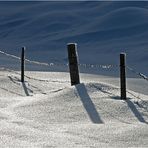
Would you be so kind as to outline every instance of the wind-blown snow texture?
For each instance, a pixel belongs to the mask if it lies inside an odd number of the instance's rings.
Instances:
[[[67,62],[67,50],[66,44],[69,42],[74,42],[78,43],[78,51],[81,64],[82,63],[115,64],[119,64],[119,53],[122,51],[127,53],[128,64],[134,67],[141,72],[148,74],[146,68],[148,65],[147,58],[148,60],[148,44],[147,40],[148,36],[148,2],[144,1],[140,2],[141,1],[131,2],[126,1],[120,2],[68,2],[53,2],[0,2],[0,48],[8,52],[14,53],[18,55],[21,47],[26,45],[27,49],[27,56],[33,59],[48,62],[61,62],[59,63]]]
[[[19,72],[15,72],[1,67],[0,76],[0,147],[29,147],[37,148],[44,147],[101,147],[148,147],[148,100],[147,81],[134,78],[128,78],[127,93],[128,100],[120,100],[119,78],[113,78],[95,75],[81,74],[81,84],[74,86],[70,86],[69,73],[57,72],[36,72],[26,71],[24,74],[30,77],[25,77],[25,82],[21,84]],[[67,63],[67,55],[66,44],[69,42],[77,42],[79,57],[81,63],[107,64],[118,64],[119,54],[122,51],[127,52],[128,61],[128,65],[130,65],[139,71],[147,74],[148,54],[147,50],[148,44],[147,40],[148,34],[148,2],[142,2],[135,2],[0,2],[0,49],[7,52],[18,56],[22,46],[27,46],[27,59],[42,61],[49,63],[53,62],[62,63]],[[7,67],[14,69],[19,69],[20,62],[0,54],[0,66]],[[33,64],[30,70],[43,70]],[[65,70],[69,67],[59,66],[59,71]],[[48,70],[57,71],[56,66]],[[112,69],[108,69],[108,76],[112,73]],[[85,69],[89,73],[93,69]],[[114,69],[116,73],[119,70]]]
[[[22,83],[20,81],[20,75],[4,71],[6,72],[0,72],[0,121],[0,143],[1,147],[56,147],[131,147],[148,147],[148,99],[147,101],[148,95],[141,94],[128,90],[127,95],[129,99],[126,101],[120,100],[119,87],[110,84],[110,85],[105,82],[106,78],[100,77],[99,76],[82,74],[81,79],[82,83],[76,86],[70,86],[69,77],[69,73],[39,72],[27,72],[26,74],[33,78],[42,79],[44,78],[44,82],[26,78],[26,82]]]

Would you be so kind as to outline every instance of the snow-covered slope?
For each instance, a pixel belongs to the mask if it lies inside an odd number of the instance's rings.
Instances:
[[[142,2],[138,1],[134,2],[83,2],[66,2],[55,1],[45,2],[0,2],[0,49],[13,55],[20,56],[20,50],[22,46],[27,46],[26,57],[31,60],[35,60],[52,64],[46,68],[27,62],[25,74],[26,75],[24,84],[20,82],[20,72],[15,70],[20,70],[20,60],[16,57],[0,53],[0,147],[23,147],[28,148],[32,147],[36,148],[45,147],[138,147],[148,147],[148,100],[147,81],[135,78],[127,78],[127,94],[128,100],[120,100],[119,77],[105,77],[104,75],[118,75],[119,69],[119,54],[122,51],[127,52],[127,64],[139,71],[147,74],[148,56],[147,48],[148,46],[147,40],[148,34],[148,2]],[[113,64],[113,68],[107,69],[87,67],[83,66],[79,69],[89,73],[101,73],[103,76],[99,75],[81,74],[81,84],[74,86],[70,86],[69,73],[61,71],[68,71],[68,65],[57,65],[53,64],[67,63],[67,50],[66,44],[69,42],[77,42],[80,63],[105,64]],[[37,70],[41,72],[34,72],[30,70]]]
[[[30,76],[30,79],[26,78],[25,84],[20,82],[20,75],[6,71],[4,72],[0,72],[0,81],[1,79],[0,88],[0,120],[1,118],[0,127],[1,147],[76,147],[148,147],[148,125],[147,127],[148,119],[148,95],[141,94],[128,90],[127,95],[129,99],[126,101],[120,100],[120,91],[119,87],[106,83],[102,77],[85,74],[81,75],[82,79],[82,83],[76,86],[70,86],[69,77],[69,73],[59,73],[27,72],[26,74]]]
[[[22,46],[27,46],[27,56],[32,59],[47,62],[58,62],[63,63],[67,62],[67,50],[66,44],[69,42],[78,42],[78,51],[81,64],[82,63],[101,63],[119,64],[119,53],[122,51],[127,53],[128,64],[133,66],[141,72],[148,74],[146,68],[148,64],[147,60],[148,58],[148,54],[147,50],[148,46],[147,40],[148,34],[148,23],[147,19],[148,15],[148,2],[144,1],[126,2],[82,2],[53,2],[0,2],[0,48],[8,52],[19,55],[19,51]]]

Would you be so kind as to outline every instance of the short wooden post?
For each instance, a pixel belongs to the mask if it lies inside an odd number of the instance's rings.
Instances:
[[[24,76],[25,62],[25,49],[27,48],[23,47],[22,47],[21,60],[21,82],[24,82]]]
[[[70,71],[71,85],[75,85],[80,83],[79,73],[78,62],[77,48],[77,44],[75,43],[69,43],[68,45],[67,43],[68,52],[69,66]]]
[[[126,96],[126,54],[125,53],[121,53],[120,56],[120,80],[121,94],[121,99],[126,100],[127,99]]]

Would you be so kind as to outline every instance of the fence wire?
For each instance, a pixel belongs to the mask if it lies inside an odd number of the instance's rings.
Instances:
[[[18,75],[22,75],[20,73],[12,69],[7,68],[3,67],[0,67],[0,71],[6,71],[14,73]]]
[[[136,80],[137,83],[136,83],[136,86],[134,86],[135,83],[132,82],[135,82],[135,79],[134,81],[131,79],[127,79],[127,84],[129,87],[129,89],[135,91],[135,93],[133,93],[127,89],[126,92],[128,93],[135,98],[139,100],[143,100],[143,96],[140,95],[143,94],[147,95],[147,87],[148,77],[144,74],[140,72],[139,72],[132,68],[128,66],[126,66],[126,69],[130,71],[129,72],[133,73],[138,79],[139,77],[140,78],[139,80],[137,79]],[[140,81],[143,80],[145,81]]]
[[[52,63],[54,62],[50,63],[47,63],[43,62],[35,61],[25,58],[25,62],[32,64],[37,64],[35,65],[42,66],[50,67],[57,66],[55,67],[60,66],[58,67],[63,66],[69,67],[69,64],[67,63]],[[110,69],[116,67],[120,66],[119,65],[107,64],[78,64],[78,66],[86,68],[95,68]],[[20,60],[21,60],[21,58],[15,55],[10,54],[5,52],[1,50],[0,49],[0,53],[6,56]]]
[[[16,59],[21,60],[21,58],[17,56],[7,53],[1,50],[0,49],[0,53],[9,57],[15,58]]]
[[[126,66],[126,68],[138,76],[142,78],[143,78],[143,79],[148,81],[148,78],[145,74],[138,72],[132,68],[128,66]]]
[[[32,77],[25,74],[25,76],[24,74],[25,78],[36,81],[43,82],[58,82],[56,81],[45,79],[41,79]],[[12,69],[6,68],[4,67],[0,67],[0,70],[6,71],[19,75],[21,79],[21,73],[18,72]],[[60,83],[71,82],[69,81],[62,81],[64,82],[60,81]]]
[[[103,65],[99,64],[77,64],[81,67],[88,68],[96,68],[109,69],[114,68],[119,66],[120,65],[107,64],[101,64]]]
[[[115,67],[119,67],[119,65],[107,64],[102,65],[100,64],[77,64],[81,67],[88,68],[98,68],[109,69]],[[49,66],[47,67],[56,66],[69,66],[69,65],[67,62],[66,64],[62,63],[52,63],[54,62],[50,63],[46,63],[37,61],[30,60],[26,58],[25,57],[25,61],[29,63],[38,65],[43,66]],[[138,72],[132,68],[128,66],[125,67],[137,75],[144,79],[148,81],[148,77],[145,75],[139,72]],[[21,60],[21,58],[15,55],[10,54],[5,52],[1,50],[0,49],[0,53],[6,56],[20,60]]]
[[[78,64],[79,67],[91,69],[96,69],[100,68],[105,69],[110,69],[120,67],[119,65],[109,64]],[[62,66],[69,67],[69,64],[67,63],[47,63],[31,60],[30,60],[26,58],[25,59],[26,63],[35,64],[39,66],[54,67],[60,67]],[[138,72],[132,68],[128,66],[126,66],[126,68],[140,77],[147,81],[148,81],[148,77],[142,73]],[[14,59],[21,60],[21,58],[15,55],[10,54],[5,52],[1,50],[0,49],[0,54],[2,54],[8,57],[10,57]],[[1,69],[13,72],[17,74],[21,74],[11,69],[6,68],[2,67]],[[45,81],[47,80],[43,80],[32,78],[28,76],[26,76],[26,78],[31,79],[37,80],[40,81]]]

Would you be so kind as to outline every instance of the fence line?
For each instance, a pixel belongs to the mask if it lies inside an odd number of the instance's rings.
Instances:
[[[17,56],[7,53],[1,50],[0,49],[0,53],[6,55],[6,56],[14,58],[20,60],[21,58]]]
[[[27,75],[25,75],[25,77],[31,80],[42,82],[57,82],[59,81],[47,80],[39,79],[32,77],[31,77]],[[0,70],[4,70],[10,72],[12,72],[20,76],[21,74],[18,72],[17,72],[14,70],[8,68],[2,67],[0,67]],[[127,93],[128,93],[134,97],[136,97],[138,99],[142,100],[139,96],[132,93],[128,90],[127,89]],[[60,83],[71,82],[69,81],[60,81]]]
[[[119,65],[111,64],[77,64],[81,67],[88,68],[96,68],[109,69],[119,67]],[[63,64],[59,63],[47,63],[31,60],[30,60],[26,58],[25,59],[26,62],[42,66],[50,67],[57,66],[67,66],[68,68],[69,64],[67,63],[68,64],[61,63]],[[137,75],[145,80],[147,80],[148,82],[148,78],[145,74],[138,72],[132,68],[128,66],[126,66],[126,68]],[[0,53],[6,55],[6,56],[14,58],[18,60],[21,60],[21,58],[15,55],[10,54],[5,52],[1,50],[0,49]]]
[[[12,72],[18,75],[22,75],[18,72],[17,72],[14,70],[8,68],[2,67],[0,67],[0,70],[9,71],[7,72]]]
[[[145,80],[147,80],[148,82],[148,77],[145,75],[141,73],[136,71],[132,68],[128,66],[126,66],[128,70],[129,70],[137,75]]]
[[[116,67],[120,66],[119,65],[107,64],[77,64],[81,67],[88,68],[97,68],[108,69]],[[64,63],[66,64],[63,63],[62,64],[60,63],[52,63],[54,62],[50,63],[40,62],[38,61],[30,60],[26,58],[25,59],[26,62],[42,66],[50,67],[55,66],[67,66],[68,68],[69,64],[68,63]],[[1,50],[0,49],[0,53],[12,58],[14,58],[20,60],[21,60],[21,58],[15,55],[10,54],[5,52]]]
[[[96,68],[109,69],[119,67],[119,65],[107,64],[101,64],[103,65],[99,64],[77,64],[81,67],[88,68]]]
[[[28,79],[42,82],[56,82],[58,81],[54,81],[45,79],[40,79],[32,77],[29,76],[25,74],[25,76],[24,74],[25,78],[29,78]],[[10,72],[11,72],[20,76],[21,76],[21,73],[15,71],[15,70],[3,67],[0,67],[0,70],[4,70]],[[60,81],[60,83],[71,82],[69,81]]]
[[[119,65],[111,64],[77,64],[81,67],[86,68],[96,68],[109,69],[119,67]],[[63,64],[59,63],[47,63],[31,60],[30,60],[26,58],[25,59],[26,62],[42,66],[50,67],[57,66],[69,66],[68,62],[67,64],[61,63]],[[132,68],[128,66],[126,66],[126,68],[140,77],[148,81],[148,77],[142,73],[138,72]],[[14,58],[18,60],[21,60],[21,58],[15,55],[10,54],[5,52],[1,50],[0,49],[0,53],[6,55],[6,56]]]
[[[57,81],[50,80],[36,79],[38,78],[31,77],[27,75],[25,75],[25,79],[26,77],[27,79],[41,82],[59,82],[56,80]],[[10,72],[12,72],[20,76],[21,74],[18,72],[17,72],[14,70],[8,68],[2,67],[0,67],[0,70],[4,70]],[[138,99],[142,100],[138,95],[134,94],[131,92],[129,91],[131,90],[127,90],[127,94],[128,93],[134,97],[136,97]],[[71,81],[58,81],[61,83],[69,82]]]
[[[86,68],[97,68],[108,69],[120,67],[120,65],[108,64],[77,64],[81,67]],[[38,65],[43,66],[49,67],[58,66],[67,66],[68,68],[69,64],[59,63],[47,63],[31,60],[30,60],[26,58],[25,57],[25,61],[29,63]],[[126,68],[140,77],[147,81],[148,81],[148,77],[142,73],[138,72],[132,68],[128,66],[126,66]],[[40,79],[32,77],[25,75],[24,75],[26,78],[37,81],[44,82],[59,82],[57,81],[48,80],[44,79]],[[7,53],[1,50],[0,49],[0,54],[2,54],[9,57],[19,60],[21,60],[21,58],[17,56]],[[17,72],[14,70],[8,68],[2,67],[1,66],[0,70],[4,70],[15,73],[15,74],[20,75],[22,74],[18,72]],[[63,83],[68,82],[70,81],[60,81],[60,83]],[[128,90],[127,92],[129,93]]]

